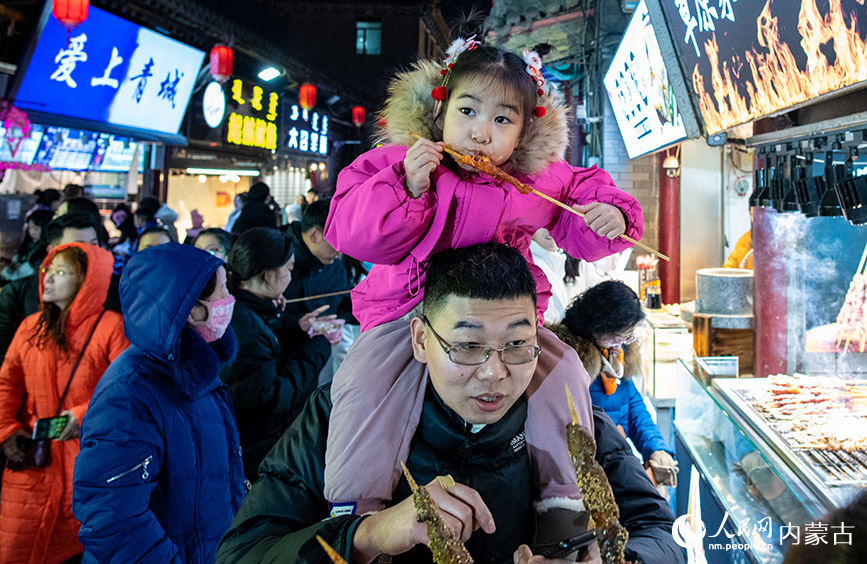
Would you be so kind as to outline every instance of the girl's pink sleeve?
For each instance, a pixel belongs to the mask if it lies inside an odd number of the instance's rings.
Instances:
[[[372,150],[362,155],[339,174],[325,229],[325,239],[339,251],[359,260],[382,264],[396,264],[405,258],[423,237],[434,215],[436,198],[433,188],[417,199],[410,198],[405,189],[405,174],[403,160],[406,151],[405,147],[388,146]]]
[[[639,241],[643,234],[643,215],[641,207],[635,198],[616,187],[609,174],[600,168],[581,169],[562,164],[572,171],[557,171],[557,176],[565,179],[561,200],[568,205],[584,205],[594,202],[601,202],[615,206],[623,213],[626,223],[625,234]],[[624,250],[633,245],[622,238],[609,239],[598,235],[585,224],[583,218],[562,209],[550,232],[557,244],[573,257],[593,261]]]

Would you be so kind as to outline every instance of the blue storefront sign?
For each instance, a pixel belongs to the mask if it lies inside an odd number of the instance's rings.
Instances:
[[[15,106],[22,109],[77,118],[106,124],[171,134],[177,134],[204,58],[204,52],[91,6],[87,20],[69,33],[49,12],[39,35],[38,40],[15,93]]]

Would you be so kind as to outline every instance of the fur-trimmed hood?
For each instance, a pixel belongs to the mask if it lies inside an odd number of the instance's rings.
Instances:
[[[590,377],[591,381],[595,380],[602,371],[602,355],[597,346],[587,339],[574,335],[562,324],[553,324],[548,327],[553,332],[565,343],[575,349]],[[623,346],[624,356],[624,379],[629,381],[633,376],[641,373],[641,359],[639,342]]]
[[[409,71],[398,73],[392,81],[388,89],[388,98],[384,109],[377,114],[378,121],[384,124],[375,137],[374,144],[391,143],[409,146],[416,140],[409,135],[409,131],[434,140],[442,140],[441,120],[435,120],[435,102],[430,91],[441,83],[442,77],[440,73],[442,65],[430,60],[423,60],[415,63]],[[509,162],[511,172],[519,174],[533,174],[543,171],[549,164],[563,159],[568,145],[568,112],[560,94],[552,88],[540,99],[547,112],[542,118],[531,117],[529,131],[522,135]]]

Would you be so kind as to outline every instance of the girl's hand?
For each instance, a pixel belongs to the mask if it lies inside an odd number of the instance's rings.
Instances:
[[[624,216],[620,209],[612,205],[599,202],[594,202],[583,206],[581,205],[573,205],[572,209],[584,214],[584,223],[600,236],[610,239],[614,239],[625,232],[626,228],[626,224]]]
[[[408,150],[404,160],[404,165],[406,173],[406,188],[412,198],[417,198],[429,190],[431,184],[430,175],[440,163],[443,157],[444,142],[434,142],[423,138],[417,140]]]

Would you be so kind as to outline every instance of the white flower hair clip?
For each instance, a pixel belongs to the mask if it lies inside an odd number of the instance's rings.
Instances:
[[[541,58],[536,51],[531,51],[525,48],[523,54],[524,61],[527,63],[526,70],[538,88],[537,92],[539,96],[543,96],[546,91],[545,80],[541,72],[542,63]],[[538,118],[543,117],[546,113],[546,108],[542,104],[533,109],[533,115]]]
[[[459,38],[453,41],[446,52],[448,56],[443,63],[445,67],[439,72],[443,77],[441,85],[433,89],[431,93],[432,97],[438,101],[443,101],[446,97],[446,85],[452,68],[460,55],[468,50],[475,50],[481,43],[475,39],[476,35],[466,38]]]

